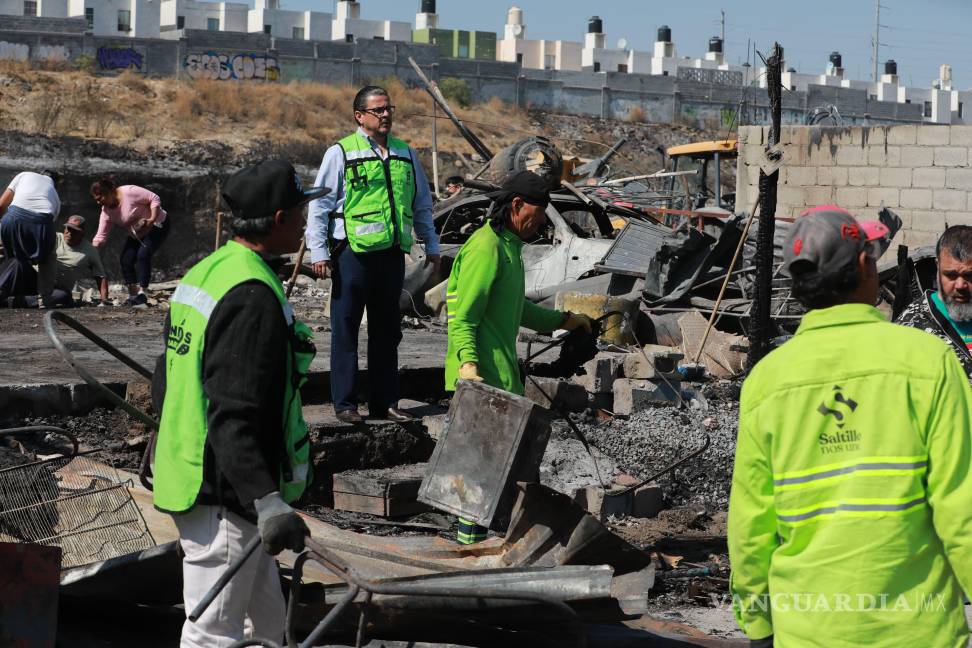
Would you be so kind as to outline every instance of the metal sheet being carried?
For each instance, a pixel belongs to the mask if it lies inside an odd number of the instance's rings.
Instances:
[[[550,432],[549,424],[534,401],[483,384],[460,381],[451,403],[444,428],[429,463],[429,469],[419,490],[419,501],[500,531],[505,530],[516,496],[516,481],[537,481],[539,468]]]

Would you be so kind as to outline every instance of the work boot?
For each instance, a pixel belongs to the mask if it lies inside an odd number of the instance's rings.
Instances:
[[[358,424],[364,422],[362,417],[356,410],[350,409],[335,412],[335,415],[338,420],[345,423],[354,424]]]
[[[389,407],[383,415],[379,409],[376,414],[371,414],[371,418],[382,419],[386,419],[398,423],[407,423],[415,420],[415,417],[408,413],[398,408]]]

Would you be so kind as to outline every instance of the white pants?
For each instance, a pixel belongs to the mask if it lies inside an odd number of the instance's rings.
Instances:
[[[259,547],[229,582],[196,623],[186,620],[182,633],[180,648],[225,648],[244,638],[265,638],[280,642],[285,634],[286,609],[275,559]],[[216,506],[196,505],[189,513],[173,516],[180,534],[180,542],[185,555],[183,562],[184,600],[187,616],[234,560],[241,555],[245,546],[258,532],[257,527],[235,514]]]

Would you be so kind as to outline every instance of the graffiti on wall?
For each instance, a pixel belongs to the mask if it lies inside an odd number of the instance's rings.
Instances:
[[[4,41],[0,41],[0,59],[9,60],[26,61],[29,56],[29,48],[26,44],[18,43],[12,43]]]
[[[279,79],[280,73],[277,59],[271,55],[248,53],[231,55],[214,52],[208,52],[199,54],[188,54],[185,58],[184,67],[190,78],[197,79],[228,80],[258,80],[275,81]]]
[[[27,61],[30,57],[35,60],[55,62],[67,62],[70,58],[70,53],[67,47],[63,45],[38,45],[35,47],[32,56],[29,45],[22,43],[13,43],[5,41],[0,41],[0,59],[5,60]]]
[[[143,62],[143,55],[131,47],[105,47],[103,46],[98,48],[97,57],[100,67],[107,70],[135,68],[141,70]]]

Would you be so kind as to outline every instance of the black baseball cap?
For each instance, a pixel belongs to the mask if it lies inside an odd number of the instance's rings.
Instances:
[[[860,252],[867,250],[876,259],[880,255],[881,247],[873,242],[879,242],[889,234],[889,228],[879,221],[858,221],[847,211],[835,205],[824,205],[807,210],[794,222],[783,248],[784,268],[791,277],[795,274],[803,276],[815,274],[827,277],[837,274],[855,260]]]
[[[287,210],[320,197],[328,193],[331,189],[324,187],[315,187],[305,190],[296,171],[290,162],[283,160],[265,160],[252,166],[240,170],[230,176],[223,185],[222,196],[236,218],[251,219],[271,216],[278,210]]]
[[[546,207],[550,200],[548,184],[542,177],[531,171],[522,170],[508,175],[503,181],[500,189],[487,193],[486,196],[491,197],[499,203],[503,203],[511,201],[513,197],[520,197],[527,203],[538,206]]]

